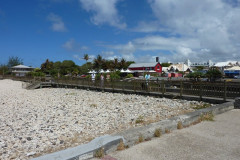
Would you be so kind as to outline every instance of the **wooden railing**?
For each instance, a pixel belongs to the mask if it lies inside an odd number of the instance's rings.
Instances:
[[[227,98],[232,99],[240,96],[240,82],[228,82],[224,81],[220,82],[203,82],[185,81],[179,80],[175,81],[171,80],[149,80],[151,81],[131,79],[125,80],[105,80],[102,82],[99,80],[92,81],[91,79],[81,78],[65,77],[61,78],[51,79],[48,83],[63,85],[80,86],[102,89],[123,90],[121,91],[127,90],[137,92],[151,92],[161,94],[163,95],[167,93],[174,94],[179,96],[188,95],[195,96],[199,96],[201,100],[203,96],[204,97],[212,97],[221,98],[226,101]],[[38,81],[46,82],[45,78],[36,79],[25,77],[11,77],[11,79],[23,81],[32,83]]]
[[[66,78],[64,79],[54,79],[53,82],[57,83],[66,84],[86,86],[100,88],[105,89],[103,88],[108,88],[122,90],[130,90],[136,92],[154,92],[163,94],[168,93],[173,93],[180,96],[186,95],[199,96],[200,98],[205,97],[210,97],[223,98],[224,101],[228,98],[232,99],[240,96],[240,83],[222,81],[224,82],[206,82],[180,81],[182,80],[174,81],[163,80],[157,81],[153,80],[149,81],[143,80],[119,80],[109,81],[105,80],[103,83],[99,80],[92,81],[91,79]]]

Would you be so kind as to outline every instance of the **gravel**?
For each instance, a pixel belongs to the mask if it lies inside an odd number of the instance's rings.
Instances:
[[[133,95],[128,95],[116,93],[105,93],[82,90],[58,88],[60,89],[47,88],[32,90],[27,90],[22,88],[22,82],[9,80],[0,80],[0,133],[0,159],[28,159],[66,148],[71,147],[85,143],[91,140],[95,137],[107,134],[115,133],[133,127],[143,125],[168,118],[172,116],[194,111],[193,107],[202,104],[201,102],[161,98],[157,98],[145,96]],[[135,123],[140,117],[144,123]]]

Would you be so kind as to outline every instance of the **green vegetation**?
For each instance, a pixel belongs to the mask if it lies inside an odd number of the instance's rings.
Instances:
[[[200,78],[204,78],[206,76],[201,72],[194,72],[190,73],[186,76],[189,78],[193,78],[195,82],[196,81],[199,81]]]
[[[132,78],[133,76],[133,74],[127,74],[126,78]]]
[[[114,60],[108,60],[104,59],[101,55],[98,55],[92,62],[88,62],[89,59],[91,59],[88,54],[84,54],[83,59],[87,62],[79,67],[76,63],[71,60],[58,61],[54,62],[48,59],[46,59],[46,61],[41,64],[40,69],[35,70],[27,74],[27,76],[38,77],[43,77],[46,75],[50,75],[53,77],[71,76],[86,75],[90,70],[94,70],[98,72],[102,69],[106,71],[107,69],[113,72],[110,74],[112,80],[120,79],[120,71],[116,70],[127,69],[130,64],[135,63],[134,61],[127,61],[123,58],[119,60],[119,59],[115,58]],[[5,64],[1,64],[0,67],[0,74],[2,75],[6,75],[11,73],[10,68],[17,65],[23,64],[23,60],[21,58],[17,57],[9,57],[9,61]]]
[[[214,67],[211,68],[207,71],[206,76],[210,81],[214,81],[218,78],[221,78],[222,76],[222,72],[218,69]]]
[[[202,78],[208,78],[209,82],[210,80],[211,82],[216,80],[217,79],[222,77],[222,73],[219,69],[215,67],[211,67],[207,72],[208,73],[203,74],[205,73],[201,72],[203,69],[203,67],[201,66],[199,66],[195,69],[193,70],[196,72],[192,72],[187,75],[188,78],[191,78],[195,80],[195,81],[199,81],[201,77]]]
[[[198,109],[196,110],[201,109],[211,107],[211,104],[206,103],[204,104],[198,105],[194,107],[192,108],[194,109]]]
[[[207,112],[209,113],[205,113],[200,116],[199,121],[214,121],[214,116],[212,112]]]
[[[155,129],[154,136],[156,137],[160,137],[162,133],[161,130],[162,129]]]
[[[120,61],[116,58],[113,60],[106,60],[100,55],[97,56],[97,58],[93,59],[93,62],[88,62],[89,58],[88,54],[84,54],[84,55],[83,59],[87,62],[81,66],[76,65],[72,60],[68,60],[53,62],[47,59],[44,63],[41,64],[41,72],[45,73],[46,75],[50,75],[54,77],[65,76],[63,75],[74,76],[86,74],[85,75],[91,70],[94,70],[98,72],[102,69],[105,70],[109,69],[109,70],[113,72],[110,74],[111,79],[119,79],[120,77],[120,71],[115,71],[118,70],[123,69],[127,69],[130,64],[135,62],[130,61],[126,61],[123,57]],[[99,75],[95,78],[99,77]]]
[[[125,146],[122,139],[117,147],[117,149],[118,151],[126,149],[125,148]]]
[[[141,133],[138,138],[138,142],[140,143],[144,141],[144,137]]]
[[[4,75],[9,74],[9,70],[7,66],[8,65],[0,65],[0,75]]]
[[[11,74],[10,68],[14,66],[21,65],[23,64],[23,60],[20,58],[16,56],[15,57],[13,56],[11,57],[9,57],[7,64],[1,64],[0,67],[0,75],[7,75]]]
[[[197,66],[192,70],[197,71],[202,71],[204,68],[204,66]]]
[[[89,59],[90,59],[88,54],[84,54],[84,55],[83,59],[86,60],[86,64]]]
[[[143,116],[139,116],[136,120],[135,123],[137,124],[145,122],[144,121],[144,120]]]
[[[42,72],[41,69],[37,68],[35,68],[34,71],[27,73],[27,76],[38,77],[45,77],[45,73]]]
[[[94,157],[99,158],[105,157],[104,156],[104,148],[101,147],[101,148],[96,151],[94,155]]]
[[[110,76],[111,80],[115,80],[120,79],[120,71],[118,71],[110,73]]]
[[[172,64],[170,63],[162,63],[161,66],[164,67],[168,67]]]
[[[180,120],[177,125],[177,129],[182,129],[183,127],[182,122]]]
[[[17,57],[12,56],[11,58],[10,56],[7,64],[7,67],[11,68],[11,67],[19,65],[22,65],[23,64],[23,60],[20,58],[16,56]]]
[[[165,131],[166,134],[170,133],[170,130],[166,128]]]

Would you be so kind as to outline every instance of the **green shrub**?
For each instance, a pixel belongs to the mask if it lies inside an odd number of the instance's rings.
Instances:
[[[156,137],[160,137],[162,133],[161,134],[161,129],[155,129],[154,136]]]
[[[28,76],[31,75],[33,77],[45,77],[45,73],[41,72],[37,72],[34,71],[30,72],[27,74]]]
[[[88,75],[84,78],[89,79],[91,78],[91,75]]]
[[[177,129],[182,129],[183,127],[182,122],[180,120],[177,125]]]
[[[139,144],[140,143],[144,141],[144,136],[141,134],[140,133],[138,140]]]
[[[126,149],[125,148],[125,146],[122,139],[117,147],[117,149],[118,151]]]
[[[198,105],[195,107],[192,108],[194,109],[201,109],[211,107],[211,104],[206,103],[204,104]]]
[[[98,158],[102,158],[104,155],[104,148],[101,147],[101,148],[96,151],[94,155],[94,157]]]
[[[133,76],[133,74],[129,74],[125,77],[128,78],[132,78]]]
[[[214,116],[212,112],[207,112],[209,113],[205,113],[200,116],[199,120],[202,121],[214,121]]]
[[[111,80],[115,80],[120,79],[120,75],[117,71],[115,72],[110,73],[110,76]]]
[[[139,116],[136,120],[135,122],[136,124],[141,123],[145,122],[144,121],[144,120],[143,116]]]

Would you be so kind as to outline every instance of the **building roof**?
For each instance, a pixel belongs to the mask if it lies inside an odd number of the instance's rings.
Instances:
[[[238,64],[236,63],[240,63],[236,61],[227,61],[225,62],[219,62],[214,65],[214,66],[219,67],[232,66]]]
[[[189,67],[185,64],[174,64],[172,65],[171,65],[167,68],[170,70],[172,66],[175,70],[178,69],[178,71],[186,71]]]
[[[133,68],[144,67],[155,67],[158,63],[159,62],[155,62],[153,63],[135,63],[130,65],[129,68]]]
[[[34,67],[30,67],[23,65],[19,65],[11,67],[14,69],[15,68],[17,68],[30,69]]]
[[[240,67],[239,66],[235,66],[227,69],[224,70],[240,70]]]

